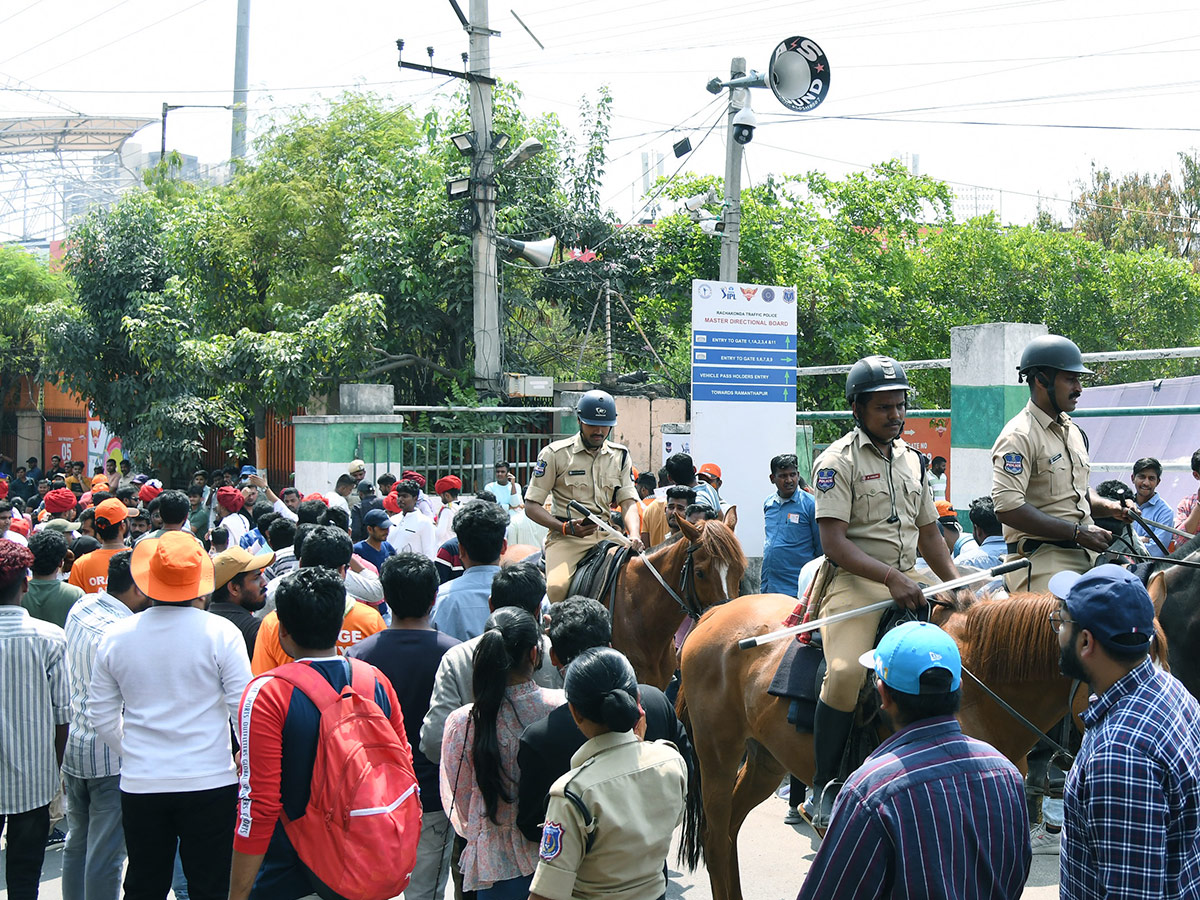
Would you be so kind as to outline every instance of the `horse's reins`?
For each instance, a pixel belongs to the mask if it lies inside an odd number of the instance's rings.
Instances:
[[[697,601],[695,609],[690,607],[680,594],[667,583],[643,550],[638,552],[638,556],[655,579],[686,615],[694,620],[698,620],[702,614]],[[577,511],[624,547],[632,549],[632,543],[628,536],[614,528],[577,501],[572,500],[568,504],[568,515],[571,508]],[[693,552],[697,549],[695,545],[689,545],[685,562],[681,570],[681,589],[690,594],[689,587],[692,583],[691,575],[693,570]]]

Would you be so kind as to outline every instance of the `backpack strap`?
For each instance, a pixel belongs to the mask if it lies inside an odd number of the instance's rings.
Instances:
[[[375,702],[376,688],[377,678],[376,680],[374,667],[364,661],[343,656],[344,661],[348,664],[350,671],[350,685],[354,691],[365,699]]]
[[[291,662],[272,670],[270,674],[287,682],[300,691],[316,706],[319,714],[339,699],[340,693],[317,671],[307,664],[298,662]]]

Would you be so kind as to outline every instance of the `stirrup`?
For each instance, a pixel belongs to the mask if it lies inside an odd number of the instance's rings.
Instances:
[[[819,793],[815,787],[807,797],[803,805],[798,808],[801,816],[813,829],[817,834],[822,840],[829,827],[833,805],[843,783],[836,781],[831,781]]]

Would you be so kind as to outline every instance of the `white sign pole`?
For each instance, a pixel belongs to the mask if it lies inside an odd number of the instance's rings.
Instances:
[[[779,454],[796,452],[796,288],[694,280],[692,300],[692,455],[697,465],[715,462],[722,470],[721,500],[738,505],[738,536],[747,555],[761,558],[764,544],[763,501],[773,490],[769,481],[770,459]]]

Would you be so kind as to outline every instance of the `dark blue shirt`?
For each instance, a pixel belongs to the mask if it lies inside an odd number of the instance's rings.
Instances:
[[[1021,897],[1032,859],[1024,787],[1020,772],[992,746],[963,735],[953,716],[921,720],[889,737],[846,782],[835,803],[830,826],[797,898],[833,898],[919,900],[994,900]]]
[[[766,593],[780,593],[797,597],[798,576],[803,565],[822,553],[819,532],[815,516],[815,499],[805,491],[797,489],[790,498],[782,499],[777,492],[766,499],[763,506],[765,538],[761,576],[761,592]]]
[[[418,748],[413,754],[413,765],[420,789],[423,811],[441,811],[438,764],[432,762],[419,750],[421,725],[428,711],[436,673],[443,655],[460,641],[437,630],[388,628],[369,637],[350,648],[345,655],[370,663],[384,673],[391,682],[403,712],[406,732],[411,747]]]
[[[385,540],[382,544],[380,550],[376,551],[367,541],[363,540],[353,545],[353,552],[374,566],[378,572],[382,571],[383,563],[397,552],[395,548]]]
[[[1200,705],[1177,679],[1145,660],[1104,692],[1081,714],[1086,729],[1080,751],[1068,774],[1065,787],[1063,846],[1060,858],[1060,895],[1067,900],[1119,897],[1123,900],[1200,898],[1200,775],[1196,767],[1200,752]]]

